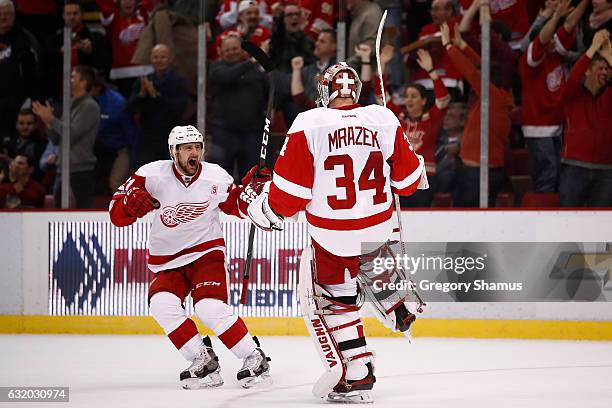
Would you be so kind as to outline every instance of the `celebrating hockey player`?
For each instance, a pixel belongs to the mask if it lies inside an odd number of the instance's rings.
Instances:
[[[268,359],[260,348],[256,338],[251,337],[243,320],[233,314],[228,301],[228,287],[225,260],[225,246],[218,211],[245,218],[248,204],[262,188],[265,178],[249,185],[256,171],[257,165],[244,177],[242,186],[233,186],[233,178],[219,166],[203,161],[203,136],[194,126],[177,126],[171,132],[168,139],[171,160],[156,161],[142,167],[120,187],[113,197],[110,206],[110,214],[113,224],[120,227],[129,225],[154,210],[150,234],[148,268],[156,274],[149,287],[149,306],[153,316],[182,355],[192,364],[179,375],[183,388],[217,387],[223,384],[218,359],[208,337],[201,337],[193,320],[187,317],[183,304],[186,296],[191,293],[195,311],[200,320],[214,332],[222,343],[238,358],[245,361],[236,376],[245,389],[257,384],[270,383]]]
[[[299,292],[303,316],[326,370],[313,389],[313,393],[332,402],[348,402],[365,403],[374,401],[371,392],[375,381],[373,354],[367,347],[359,311],[357,276],[364,261],[363,242],[386,241],[393,231],[393,194],[410,195],[419,188],[428,188],[423,158],[415,154],[407,139],[397,118],[389,109],[377,105],[362,107],[357,104],[362,84],[356,72],[343,62],[327,68],[318,85],[321,107],[299,114],[289,131],[275,166],[273,180],[266,183],[263,191],[248,207],[249,218],[263,230],[281,229],[283,218],[305,209],[312,245],[303,251],[300,265]],[[414,318],[402,301],[389,309],[383,319],[392,321],[392,329],[406,331]]]

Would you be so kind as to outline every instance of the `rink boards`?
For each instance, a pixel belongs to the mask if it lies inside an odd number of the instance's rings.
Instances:
[[[162,333],[148,314],[146,295],[151,273],[146,269],[148,225],[146,220],[122,229],[112,227],[105,212],[0,212],[0,249],[3,286],[0,290],[0,332],[129,333]],[[253,271],[247,305],[239,305],[239,299],[249,226],[247,222],[228,217],[223,219],[224,236],[226,240],[231,304],[239,314],[246,317],[254,333],[273,335],[306,334],[297,303],[297,270],[299,255],[308,242],[306,226],[302,221],[287,222],[283,232],[266,233],[256,231]],[[478,302],[461,303],[437,302],[429,305],[426,314],[414,328],[414,336],[612,339],[612,308],[608,302]],[[414,211],[403,213],[407,242],[612,242],[612,211]],[[388,331],[372,319],[367,319],[366,326],[370,335],[388,335]],[[185,307],[191,311],[189,300]]]

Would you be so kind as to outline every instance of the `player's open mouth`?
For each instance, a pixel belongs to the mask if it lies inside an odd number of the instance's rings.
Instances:
[[[189,165],[195,167],[197,163],[197,160],[195,159],[190,159],[188,162]]]

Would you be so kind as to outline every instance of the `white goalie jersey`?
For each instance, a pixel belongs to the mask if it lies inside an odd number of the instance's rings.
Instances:
[[[305,210],[310,235],[319,244],[335,255],[344,256],[361,255],[361,243],[386,240],[393,230],[393,192],[403,195],[411,195],[419,186],[427,188],[423,158],[415,154],[394,114],[386,108],[374,105],[364,107],[352,105],[341,109],[318,108],[299,114],[288,133],[284,146],[276,163],[269,195],[270,206],[281,215],[290,216],[300,210]]]

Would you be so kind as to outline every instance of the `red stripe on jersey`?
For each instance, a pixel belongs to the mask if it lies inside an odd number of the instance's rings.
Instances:
[[[241,318],[238,318],[234,324],[228,329],[224,332],[218,336],[219,340],[229,349],[233,348],[234,346],[248,334],[248,330]]]
[[[308,189],[312,188],[314,177],[314,161],[313,156],[309,149],[305,133],[302,131],[288,134],[284,145],[277,159],[274,169],[274,173],[279,175],[286,180],[293,183]]]
[[[276,186],[273,182],[270,186],[269,196],[268,199],[270,207],[278,214],[288,217],[293,216],[295,213],[304,209],[310,200],[303,199],[292,195],[285,192]]]
[[[204,242],[189,248],[186,248],[174,254],[170,255],[149,255],[148,263],[152,265],[160,265],[171,261],[183,255],[192,253],[201,252],[211,249],[215,247],[224,247],[225,245],[223,238],[213,240]]]
[[[362,326],[361,324],[357,326],[357,333],[359,338],[365,337],[365,335],[363,325]]]
[[[393,213],[393,204],[387,210],[367,217],[356,219],[332,219],[316,216],[308,212],[306,213],[306,217],[309,224],[316,227],[329,230],[351,231],[363,229],[378,225],[390,219]]]
[[[390,176],[392,181],[396,182],[400,182],[405,179],[416,171],[420,164],[416,155],[409,143],[401,127],[397,127],[393,153],[388,160],[391,168],[391,172]],[[415,182],[401,189],[397,189],[392,187],[392,191],[400,195],[410,195],[415,192],[420,181],[420,176]]]
[[[176,348],[180,350],[185,344],[195,336],[199,334],[196,326],[192,319],[187,318],[184,322],[179,325],[175,330],[168,334],[169,338]]]

